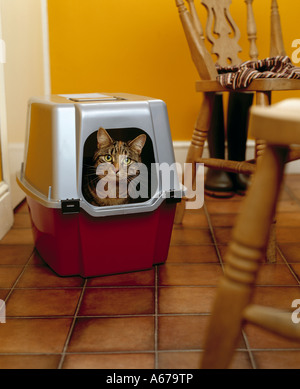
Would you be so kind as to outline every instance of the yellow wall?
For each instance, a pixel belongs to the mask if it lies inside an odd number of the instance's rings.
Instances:
[[[201,100],[201,95],[194,92],[195,81],[198,77],[190,56],[178,15],[174,0],[48,0],[50,50],[52,93],[121,92],[138,94],[162,99],[167,103],[173,140],[186,140],[190,138]],[[300,4],[299,0],[278,0],[287,54],[291,57],[292,53],[295,49],[291,47],[294,40],[300,38],[299,24]],[[257,42],[260,58],[269,56],[270,0],[254,0],[254,8],[259,38]],[[246,8],[243,0],[232,0],[231,13],[240,27],[242,36],[240,43],[244,51],[241,58],[246,61],[249,48],[246,33]],[[300,96],[299,92],[276,93],[272,102],[292,96]],[[200,0],[195,0],[198,9],[205,15]]]

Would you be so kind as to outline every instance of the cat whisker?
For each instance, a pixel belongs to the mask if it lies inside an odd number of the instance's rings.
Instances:
[[[94,173],[87,173],[84,175],[85,177],[90,176],[96,176],[96,174]]]

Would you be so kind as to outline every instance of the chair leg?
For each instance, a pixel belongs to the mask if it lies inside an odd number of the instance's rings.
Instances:
[[[210,125],[207,138],[210,158],[225,160],[225,127],[224,118],[223,95],[222,93],[216,93],[214,103]],[[226,198],[232,197],[234,194],[232,181],[228,172],[221,169],[214,169],[208,168],[206,173],[205,182],[205,194],[213,197]]]
[[[193,163],[193,184],[196,176],[196,165],[195,160],[202,157],[205,142],[207,138],[207,133],[209,129],[214,99],[215,93],[204,93],[202,104],[199,112],[189,148],[186,160],[186,163]],[[183,198],[181,202],[177,206],[174,223],[177,224],[183,223],[182,222],[184,215],[186,199]]]
[[[229,246],[226,259],[225,274],[221,281],[213,309],[205,345],[205,349],[202,361],[202,368],[224,369],[228,367],[235,349],[241,332],[243,321],[243,311],[251,300],[260,262],[265,252],[269,237],[270,227],[274,217],[275,209],[279,194],[283,173],[284,164],[289,150],[283,148],[267,147],[247,194],[233,232],[233,239]]]
[[[274,219],[271,226],[270,235],[268,246],[266,254],[266,262],[270,263],[274,263],[277,262],[277,251],[276,242],[277,244],[276,235],[276,220]],[[255,156],[258,163],[260,160],[266,148],[266,141],[256,140],[256,147]]]
[[[229,96],[227,119],[227,130],[228,152],[228,159],[235,161],[244,161],[246,154],[246,147],[248,131],[249,109],[253,102],[253,93],[247,93],[231,92]],[[249,176],[237,173],[231,173],[230,175],[237,193],[244,194],[244,193],[248,186],[249,180]]]
[[[271,228],[270,236],[268,246],[266,254],[266,261],[270,263],[275,263],[277,260],[276,236],[276,230],[275,226],[277,221],[274,219]],[[256,99],[256,104],[264,106],[271,104],[271,92],[257,92]],[[256,140],[255,152],[255,156],[258,163],[266,148],[266,142],[263,140]]]

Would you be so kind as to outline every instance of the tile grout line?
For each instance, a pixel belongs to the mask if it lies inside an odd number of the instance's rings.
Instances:
[[[208,210],[206,205],[204,201],[203,208],[204,206],[204,210],[207,220],[208,224],[212,238],[214,247],[216,251],[218,259],[223,271],[224,271],[224,264],[220,253],[215,235],[213,227]]]
[[[250,347],[249,341],[247,336],[244,330],[242,330],[242,333],[246,347],[246,350],[248,354],[250,360],[250,364],[251,364],[253,369],[257,369],[257,365],[254,356]]]
[[[24,265],[21,272],[20,273],[13,284],[9,289],[10,289],[7,295],[4,300],[6,304],[11,295],[16,288],[17,290],[16,286],[22,276],[29,265],[28,265],[34,253],[34,249],[33,249],[28,259]]]
[[[73,331],[77,317],[81,304],[86,287],[87,281],[87,279],[85,279],[83,284],[82,289],[77,305],[69,331],[65,342],[64,347],[62,352],[60,361],[57,369],[62,369],[62,367],[65,357],[67,348],[69,344],[70,339],[73,332]]]
[[[165,313],[154,315],[156,314],[127,314],[119,315],[115,314],[99,315],[88,315],[76,316],[76,319],[90,319],[121,318],[125,318],[148,317],[154,317],[154,321],[157,316],[157,323],[159,317],[168,317],[195,316],[200,317],[205,316],[209,316],[210,314],[209,312],[205,312],[201,313],[193,312],[189,313]],[[7,316],[8,319],[67,319],[74,318],[74,315],[52,315],[38,316]]]
[[[66,352],[66,355],[119,355],[128,354],[128,349],[123,351],[82,351]],[[55,355],[59,356],[62,354],[59,352],[31,352],[33,353],[27,352],[16,352],[12,353],[6,352],[1,352],[0,356],[10,356],[14,355],[23,356],[51,356]],[[279,352],[283,351],[292,352],[299,352],[300,348],[253,348],[252,351],[255,352]],[[160,350],[160,353],[179,353],[200,352],[204,352],[203,348],[195,348],[197,349],[190,348],[182,349],[164,349]],[[138,350],[134,351],[130,350],[130,354],[152,354],[154,350]],[[248,352],[247,348],[237,347],[235,351],[244,353]]]
[[[300,281],[297,275],[286,259],[279,246],[277,244],[277,249],[281,257],[285,263],[291,273],[299,285],[300,285]]]
[[[288,185],[285,185],[284,189],[289,196],[290,196],[292,200],[296,202],[298,206],[300,206],[300,202],[299,199],[294,193],[292,189],[290,189]]]

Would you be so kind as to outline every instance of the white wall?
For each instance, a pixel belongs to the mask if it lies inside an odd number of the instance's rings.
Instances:
[[[5,82],[6,86],[7,126],[8,151],[11,179],[12,202],[14,207],[22,200],[23,194],[16,184],[15,180],[16,172],[20,170],[21,163],[23,159],[23,147],[25,139],[25,134],[27,103],[28,99],[32,96],[44,95],[48,91],[47,78],[47,68],[48,64],[45,64],[45,54],[44,50],[45,34],[47,35],[47,28],[43,24],[43,14],[45,17],[46,0],[1,0],[3,38],[6,44]]]
[[[7,128],[6,105],[5,82],[4,74],[5,54],[5,46],[2,35],[2,19],[1,8],[0,11],[0,34],[1,46],[3,51],[0,54],[0,147],[1,169],[0,194],[0,240],[7,233],[13,224],[14,219],[11,204],[10,178],[8,162],[7,143]]]

